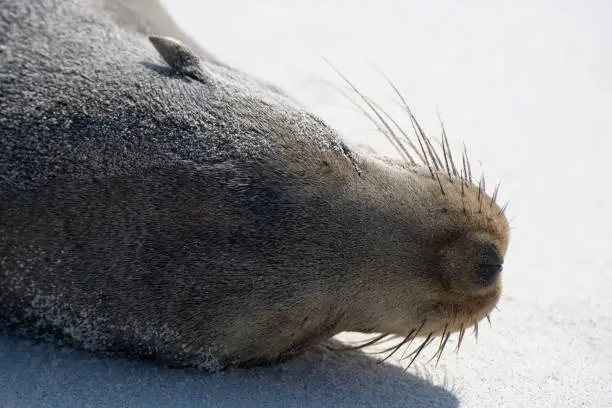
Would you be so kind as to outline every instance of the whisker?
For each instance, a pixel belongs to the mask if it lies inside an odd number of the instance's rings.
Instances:
[[[352,89],[368,106],[380,121],[387,130],[393,139],[401,146],[399,139],[388,123],[378,111],[354,84],[332,64],[328,60],[324,58],[324,60]],[[402,148],[405,154],[407,154],[411,162],[415,163],[409,154],[404,150],[402,145],[401,149]]]
[[[484,192],[483,189],[483,182],[482,177],[479,181],[478,188],[478,196],[479,208],[479,212],[482,212],[482,197]]]
[[[414,362],[419,355],[425,348],[433,339],[433,332],[430,332],[427,337],[419,347],[413,352],[406,357],[407,358],[411,356],[413,356],[410,362],[406,367],[407,370]]]
[[[467,213],[467,210],[465,204],[465,193],[464,182],[465,182],[463,170],[462,168],[461,179],[461,192],[462,208],[464,213]]]
[[[465,334],[465,329],[462,324],[459,334],[458,341],[458,343],[456,348],[456,352],[458,353],[461,345],[462,343],[463,338]]]
[[[432,360],[436,359],[436,365],[438,365],[439,360],[441,356],[443,350],[446,344],[446,342],[450,336],[450,333],[446,330],[448,330],[448,324],[445,324],[445,326],[442,334],[440,338],[440,343],[437,350],[436,351],[433,355],[426,363],[430,363]]]
[[[403,361],[406,352],[409,348],[414,340],[422,329],[428,320],[424,319],[422,323],[416,331],[413,329],[406,337],[406,341],[409,337],[411,339],[410,340],[406,349],[402,355],[403,356],[399,359]]]
[[[434,172],[431,166],[429,157],[426,150],[425,151],[424,143],[416,125],[415,126],[415,121],[411,119],[411,124],[413,128],[413,130],[417,138],[417,141],[421,150],[427,166],[431,174],[432,178],[436,178],[434,176]]]
[[[436,361],[436,367],[439,363],[439,361],[444,350],[446,346],[447,342],[451,335],[451,334],[449,331],[443,338],[443,340],[439,349],[438,355]]]
[[[366,118],[375,125],[378,130],[387,140],[398,153],[406,160],[411,162],[411,164],[416,164],[414,161],[394,134],[388,132],[369,112],[342,89],[334,84],[324,79],[318,78],[324,83],[338,92],[354,105]]]
[[[410,136],[403,126],[386,110],[373,100],[358,89],[355,84],[325,57],[321,57],[342,79],[347,84],[346,89],[357,95],[357,101],[342,89],[327,82],[323,81],[338,91],[375,125],[377,129],[391,144],[394,150],[404,159],[412,165],[423,165],[427,168],[433,180],[437,182],[442,194],[447,194],[443,181],[446,175],[452,185],[457,177],[461,182],[462,208],[467,214],[467,206],[465,198],[469,192],[465,187],[469,184],[474,185],[471,162],[464,142],[461,154],[461,159],[455,162],[444,122],[439,111],[436,111],[441,130],[441,140],[428,136],[414,114],[402,93],[396,85],[384,72],[374,65],[370,64],[384,79],[399,100],[399,105],[408,115],[415,136]],[[483,212],[483,199],[486,195],[486,176],[482,174],[478,183],[477,195],[479,206],[479,213]],[[501,183],[497,183],[490,199],[489,207],[493,208],[493,203],[497,203]],[[499,216],[504,215],[510,202],[506,202],[498,212]],[[434,139],[441,146],[434,146]]]
[[[473,182],[471,167],[470,160],[469,162],[469,157],[467,153],[467,149],[465,143],[463,143],[464,151],[464,156],[466,161],[467,167],[467,173],[469,180],[470,184],[474,183]]]
[[[488,322],[490,327],[492,327],[491,319],[489,314],[486,314],[486,318]]]
[[[496,201],[501,183],[502,182],[498,182],[494,190],[493,194],[491,198],[490,206],[491,208]]]
[[[445,128],[445,127],[439,112],[437,112],[437,115],[441,125],[442,133],[442,140],[446,145],[446,150],[448,153],[449,159],[451,166],[452,172],[455,177],[459,176],[459,172],[458,172],[452,156],[452,151],[450,147],[449,142]]]
[[[507,208],[509,204],[509,201],[506,201],[506,202],[502,207],[498,213],[498,215],[504,215]]]
[[[430,163],[425,149],[424,148],[423,143],[421,139],[421,135],[424,134],[418,122],[412,112],[408,104],[403,95],[399,90],[395,84],[390,80],[386,74],[377,68],[378,67],[373,66],[381,75],[399,98],[404,108],[408,114],[411,121],[412,126],[416,136],[423,155],[424,163],[428,168],[431,174],[432,178],[435,179],[433,170]]]
[[[463,176],[463,180],[464,180],[466,184],[470,183],[468,180],[468,176],[467,159],[464,151],[462,154]]]
[[[389,333],[385,333],[375,337],[375,338],[369,340],[362,344],[354,346],[350,346],[338,348],[335,350],[342,351],[355,350],[362,349],[369,346],[374,345],[380,342],[384,342],[382,340],[386,337],[393,336],[393,335]],[[391,339],[386,339],[389,340]]]
[[[384,114],[394,125],[402,134],[407,144],[418,157],[423,164],[425,161],[421,154],[408,135],[398,123],[393,118],[393,117],[370,98],[368,98],[372,104]],[[417,164],[413,162],[412,164]]]
[[[388,339],[380,341],[378,342],[380,343],[373,343],[374,345],[376,344],[380,344],[393,340],[398,339],[402,339],[402,342],[405,338],[405,336],[391,335]],[[387,348],[383,350],[379,350],[370,352],[367,354],[383,354],[389,351],[394,349],[398,345],[394,345],[392,346]]]
[[[405,344],[409,341],[409,340],[408,336],[396,345],[390,348],[385,350],[385,352],[391,352],[379,362],[383,363],[384,362],[392,356]]]
[[[429,157],[435,168],[435,174],[429,165],[428,165],[431,174],[434,179],[438,182],[440,189],[443,195],[446,195],[443,185],[438,173],[442,170],[443,166],[440,159],[435,150],[431,142],[430,138],[426,135],[422,129],[414,116],[409,112],[411,120],[421,148],[423,148],[423,143],[422,145],[421,140],[423,141],[427,150],[423,149],[425,157],[427,157],[427,153],[429,153]]]
[[[398,344],[396,344],[392,346],[382,350],[372,352],[372,354],[384,354],[393,350],[397,350],[395,349],[398,348]],[[402,338],[401,336],[399,337],[403,339],[400,342],[400,344],[404,344],[402,342],[406,340],[406,336]],[[390,338],[389,340],[391,340]]]
[[[478,342],[478,335],[479,331],[478,322],[475,322],[474,324],[474,328],[473,333],[475,337],[476,342]]]
[[[435,174],[435,175],[442,193],[444,195],[446,195],[443,185],[438,173]]]
[[[444,134],[442,137],[442,146],[443,154],[445,162],[445,165],[449,179],[451,182],[452,184],[452,178],[451,169],[449,164],[448,155],[446,147],[446,144],[444,140]]]
[[[441,160],[431,142],[431,139],[426,134],[418,122],[417,123],[415,118],[415,124],[419,132],[425,143],[425,145],[436,170],[439,171],[443,169],[443,166]]]
[[[486,193],[486,186],[485,175],[483,172],[481,175],[482,183],[483,193]]]
[[[445,191],[438,173],[439,171],[448,170],[444,166],[435,148],[432,143],[430,138],[423,132],[421,135],[424,141],[428,151],[431,159],[436,169],[436,178],[440,187],[442,194],[446,196]],[[450,183],[453,183],[452,179],[449,174]],[[422,131],[419,126],[419,131],[422,132]]]
[[[405,157],[410,163],[412,165],[416,165],[417,163],[396,134],[396,133],[392,131],[390,126],[387,122],[382,119],[378,112],[382,112],[393,124],[402,134],[407,141],[408,145],[416,152],[420,160],[420,157],[418,153],[404,131],[394,119],[383,109],[370,98],[365,96],[362,96],[369,101],[368,105],[373,112],[380,118],[383,124],[393,139],[398,145],[401,149]]]
[[[412,332],[411,332],[399,343],[395,346],[386,350],[387,351],[391,351],[391,353],[386,356],[382,361],[381,359],[381,363],[384,362],[392,356],[403,346],[408,343],[409,345],[414,339],[414,337],[411,337]]]

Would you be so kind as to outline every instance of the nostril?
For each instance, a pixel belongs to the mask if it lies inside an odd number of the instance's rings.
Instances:
[[[503,268],[503,265],[490,265],[480,264],[477,274],[477,283],[484,287],[492,285],[496,280]]]
[[[482,253],[476,274],[477,283],[484,287],[492,285],[497,279],[503,268],[503,260],[496,245],[492,244],[488,244],[484,249]]]

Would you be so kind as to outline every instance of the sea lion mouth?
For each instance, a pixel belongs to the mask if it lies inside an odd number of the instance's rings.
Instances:
[[[457,333],[457,342],[455,350],[459,351],[466,333],[472,327],[472,333],[477,341],[479,329],[479,323],[485,318],[491,327],[490,313],[495,307],[501,295],[501,290],[497,288],[483,295],[471,296],[459,302],[446,300],[437,302],[422,312],[423,318],[418,326],[410,329],[402,334],[392,333],[382,333],[360,344],[340,349],[361,349],[372,346],[376,346],[393,340],[398,341],[393,345],[374,352],[374,354],[385,355],[382,361],[386,361],[404,347],[400,361],[410,360],[404,369],[409,368],[420,354],[437,339],[439,340],[436,350],[428,362],[435,360],[437,365],[443,352],[447,347],[451,335]],[[417,338],[423,339],[414,350],[408,351]]]
[[[441,321],[445,323],[441,324],[437,323],[438,329],[436,330],[432,327],[429,331],[437,335],[441,333],[448,332],[453,333],[460,332],[466,327],[474,326],[476,334],[478,330],[478,322],[486,318],[490,325],[490,314],[497,304],[501,295],[501,290],[498,287],[482,295],[471,296],[459,302],[455,301],[445,301],[440,303],[436,310],[432,310],[433,317],[428,320],[433,321]]]
[[[500,288],[496,288],[487,294],[470,297],[461,302],[444,302],[440,304],[437,311],[433,311],[434,316],[423,320],[420,328],[415,332],[411,331],[406,339],[408,343],[418,337],[425,337],[424,341],[412,352],[401,359],[411,358],[407,368],[411,365],[419,354],[437,338],[441,339],[431,360],[435,359],[437,363],[446,347],[451,334],[458,333],[456,351],[458,352],[468,329],[473,328],[472,333],[477,341],[480,322],[485,318],[491,327],[490,313],[496,306],[501,294]],[[441,313],[442,317],[435,316]]]

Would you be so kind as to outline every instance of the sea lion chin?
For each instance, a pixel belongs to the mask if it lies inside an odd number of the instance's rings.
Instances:
[[[424,338],[420,351],[435,337],[441,337],[440,354],[450,335],[476,325],[494,309],[502,290],[502,266],[509,242],[509,225],[495,192],[487,195],[484,180],[474,181],[467,153],[454,159],[445,134],[438,147],[424,132],[404,102],[405,111],[417,131],[412,140],[349,82],[404,160],[382,159],[352,150],[332,128],[277,88],[200,54],[179,40],[151,31],[148,44],[142,34],[118,24],[97,1],[62,0],[54,2],[2,2],[0,32],[7,34],[3,54],[10,79],[0,82],[0,298],[0,322],[11,331],[92,350],[115,351],[155,359],[174,366],[198,366],[210,370],[283,361],[343,331],[355,331],[402,337],[399,346],[418,337]]]

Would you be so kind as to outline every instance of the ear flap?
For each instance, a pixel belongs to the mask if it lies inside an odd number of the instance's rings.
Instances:
[[[199,56],[185,45],[173,38],[151,35],[148,38],[160,55],[168,65],[179,73],[185,75],[202,82],[206,82],[206,75],[204,70],[201,65]]]

